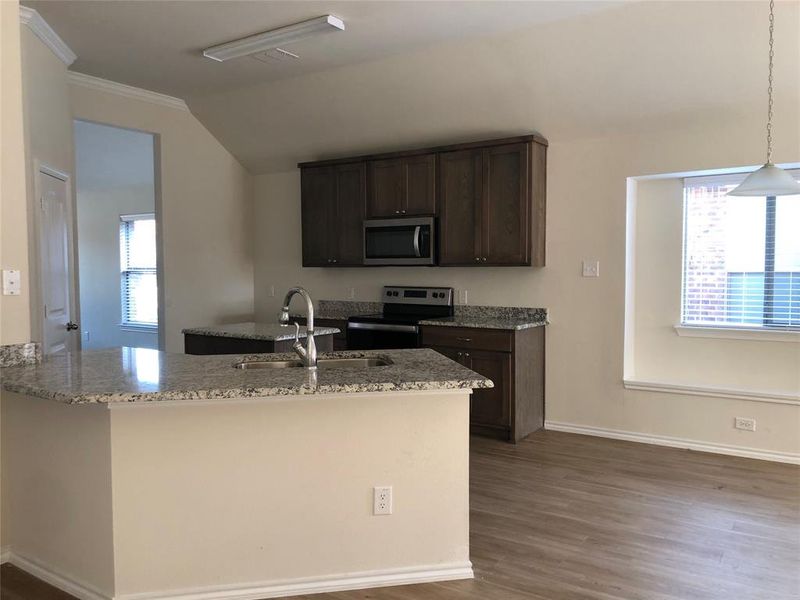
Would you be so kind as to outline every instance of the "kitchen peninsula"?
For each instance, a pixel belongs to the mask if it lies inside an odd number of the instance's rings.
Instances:
[[[232,368],[253,360],[290,362],[296,355],[224,356],[186,356],[133,347],[55,355],[40,364],[3,369],[2,440],[3,498],[16,516],[3,532],[15,559],[61,577],[60,586],[78,597],[100,599],[233,597],[256,598],[470,577],[468,503],[469,396],[473,388],[492,387],[492,382],[430,349],[390,350],[320,354],[320,368]],[[374,515],[374,487],[392,486],[391,515]],[[325,358],[370,358],[384,366],[336,368]]]

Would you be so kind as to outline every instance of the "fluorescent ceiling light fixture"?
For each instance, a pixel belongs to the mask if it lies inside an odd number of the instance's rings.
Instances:
[[[340,18],[331,15],[322,16],[219,45],[208,48],[203,51],[204,56],[220,62],[231,59],[249,55],[289,44],[311,36],[331,31],[344,30],[346,25]]]

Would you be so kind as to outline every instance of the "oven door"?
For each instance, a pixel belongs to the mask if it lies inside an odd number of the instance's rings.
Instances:
[[[347,346],[349,350],[391,349],[410,348],[415,348],[419,346],[419,327],[411,324],[397,324],[348,322],[347,329]]]
[[[364,265],[435,265],[434,241],[435,231],[435,220],[432,216],[431,217],[413,218],[370,220],[364,221]]]

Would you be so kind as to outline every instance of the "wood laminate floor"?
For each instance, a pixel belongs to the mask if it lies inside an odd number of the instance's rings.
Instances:
[[[800,468],[795,466],[554,432],[538,432],[517,446],[473,437],[471,456],[471,548],[475,580],[302,596],[292,600],[706,600],[800,600]],[[0,581],[3,600],[67,600],[71,598],[11,566],[2,565]]]

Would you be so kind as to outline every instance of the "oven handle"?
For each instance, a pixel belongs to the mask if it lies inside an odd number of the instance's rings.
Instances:
[[[420,242],[421,226],[417,225],[415,228],[414,235],[413,244],[416,257],[421,258],[420,246]]]
[[[356,329],[374,331],[386,331],[397,332],[418,333],[419,329],[418,326],[412,325],[386,324],[372,323],[349,322],[347,326],[348,329]]]

